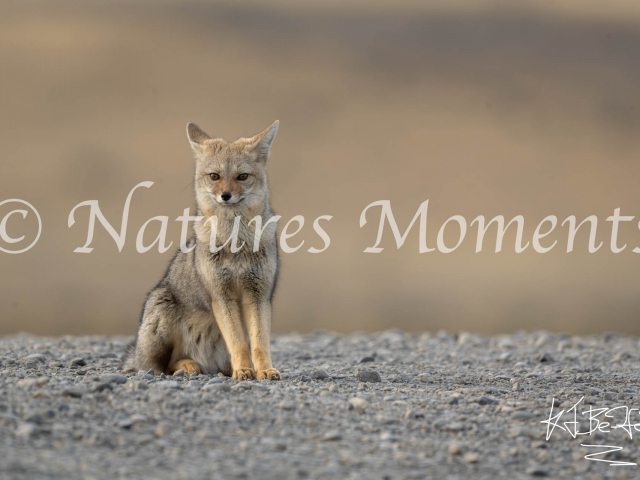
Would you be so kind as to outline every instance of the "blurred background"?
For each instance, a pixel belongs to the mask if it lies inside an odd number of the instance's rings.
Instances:
[[[308,221],[298,237],[306,243],[296,254],[282,254],[282,275],[275,305],[275,332],[323,328],[345,332],[399,327],[413,332],[442,330],[490,333],[543,329],[585,334],[613,330],[640,335],[639,255],[630,251],[640,245],[640,189],[636,186],[640,171],[640,4],[636,0],[492,1],[315,0],[310,2],[88,1],[3,1],[0,5],[0,200],[18,197],[34,204],[43,219],[42,237],[34,248],[20,255],[0,254],[0,333],[26,331],[41,334],[134,333],[145,296],[161,276],[179,243],[180,225],[172,220],[194,205],[192,190],[193,160],[184,129],[189,120],[198,123],[208,134],[229,140],[258,133],[277,118],[281,122],[269,165],[273,207],[285,220],[303,214]],[[547,239],[559,243],[550,253],[514,252],[515,229],[506,235],[502,252],[494,253],[495,226],[487,235],[483,252],[475,253],[476,225],[456,252],[419,254],[417,225],[399,251],[388,229],[379,255],[362,253],[375,242],[380,209],[369,210],[369,224],[359,229],[359,214],[370,202],[389,199],[402,232],[424,200],[430,199],[428,245],[434,247],[440,225],[453,214],[467,218],[525,215],[525,241],[530,241],[536,226],[545,216],[598,216],[600,251],[589,255],[586,227],[578,233],[574,252],[566,253],[567,228],[559,226]],[[154,181],[153,188],[137,190],[133,197],[126,245],[121,253],[102,226],[96,227],[92,254],[72,253],[85,244],[89,214],[86,207],[76,212],[76,225],[67,229],[68,212],[81,201],[98,200],[103,213],[119,231],[125,197],[141,181]],[[143,222],[155,215],[169,215],[170,252],[137,254],[134,241]],[[621,227],[619,245],[628,244],[621,254],[610,253],[611,224],[604,221],[617,208],[638,219]],[[306,248],[323,246],[311,227],[318,215],[334,215],[325,226],[332,246],[320,255],[307,254]],[[13,237],[34,232],[34,216],[24,222],[13,216],[8,226]],[[147,228],[147,244],[158,234],[158,223]],[[456,228],[453,224],[447,241],[455,245]],[[12,208],[0,205],[0,219]]]

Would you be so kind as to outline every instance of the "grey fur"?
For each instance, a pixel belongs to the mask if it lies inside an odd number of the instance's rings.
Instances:
[[[210,138],[194,124],[189,124],[187,131],[196,156],[195,189],[198,215],[205,218],[194,225],[195,234],[187,243],[187,252],[178,251],[162,279],[147,297],[136,338],[126,350],[123,368],[170,373],[176,362],[187,359],[197,362],[202,372],[208,374],[222,373],[243,379],[257,374],[241,373],[252,369],[243,352],[247,348],[246,337],[250,337],[253,362],[260,378],[279,379],[279,374],[271,365],[268,341],[271,321],[271,306],[278,275],[278,251],[275,222],[271,222],[262,232],[258,251],[253,251],[256,223],[251,221],[257,216],[261,217],[263,227],[274,214],[270,207],[266,173],[269,150],[278,126],[277,122],[265,131],[249,139],[242,138],[232,143]],[[239,244],[246,243],[240,251],[232,253],[229,244],[215,254],[210,251],[211,225],[208,221],[214,214],[219,219],[215,244],[222,245],[230,236],[236,216],[240,217]],[[233,193],[231,204],[222,203],[219,199],[220,188]],[[238,321],[242,321],[242,340],[233,327]],[[220,172],[220,181],[211,180],[212,171]],[[249,173],[249,180],[239,181],[239,173]]]

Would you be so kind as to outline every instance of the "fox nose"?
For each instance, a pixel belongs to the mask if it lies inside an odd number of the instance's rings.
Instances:
[[[230,199],[231,199],[232,195],[230,192],[223,192],[221,195],[222,200],[226,202],[227,201]]]

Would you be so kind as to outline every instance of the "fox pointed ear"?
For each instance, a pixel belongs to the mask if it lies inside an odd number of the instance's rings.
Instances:
[[[187,135],[193,150],[197,152],[200,151],[205,141],[211,139],[209,136],[194,123],[188,123],[187,128]]]
[[[269,159],[270,149],[277,132],[279,125],[279,121],[277,120],[263,131],[253,137],[247,139],[243,139],[245,144],[244,150],[248,152],[252,152],[256,154],[259,160],[265,159]]]

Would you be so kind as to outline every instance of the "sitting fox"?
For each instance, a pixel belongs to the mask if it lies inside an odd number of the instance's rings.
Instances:
[[[156,373],[171,374],[181,369],[188,373],[214,374],[220,372],[239,380],[259,379],[280,380],[280,372],[273,367],[270,352],[270,333],[272,318],[272,302],[278,274],[278,251],[275,221],[268,222],[274,215],[270,207],[267,177],[267,162],[278,127],[277,120],[264,131],[250,138],[241,138],[231,143],[219,138],[211,138],[192,122],[187,125],[187,135],[196,157],[195,184],[197,215],[203,218],[194,224],[195,234],[173,259],[164,277],[148,295],[136,337],[125,353],[124,369],[152,370]],[[246,244],[238,251],[229,240],[233,232],[235,223],[238,245]],[[259,234],[259,245],[256,235],[256,227]]]

